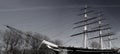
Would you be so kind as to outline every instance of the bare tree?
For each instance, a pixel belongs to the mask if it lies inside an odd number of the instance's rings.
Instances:
[[[43,39],[44,40],[49,41],[54,43],[58,45],[61,45],[61,41],[59,40],[52,41],[49,39],[50,38],[44,35],[39,34],[41,33],[26,32],[24,32],[20,31],[23,33],[19,33],[9,30],[4,31],[6,32],[2,32],[4,33],[3,38],[3,40],[6,46],[6,54],[15,54],[19,52],[22,52],[19,54],[25,54],[26,48],[29,48],[29,50],[34,50],[30,53],[37,54],[42,53],[38,51],[40,51],[41,49],[44,53],[48,53],[48,52],[52,50],[50,49],[49,49],[45,46],[47,45],[42,45],[42,50],[41,47],[40,49],[38,49]],[[48,51],[46,51],[47,48]]]
[[[17,46],[18,42],[21,38],[20,36],[15,33],[12,32],[8,30],[7,29],[4,33],[3,40],[4,41],[6,45],[6,49],[7,53],[8,54],[8,52],[12,53],[14,48]]]

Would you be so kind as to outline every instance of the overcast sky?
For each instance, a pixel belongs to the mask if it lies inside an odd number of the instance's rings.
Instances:
[[[70,37],[68,37],[76,32],[76,31],[72,29],[74,25],[72,24],[75,22],[80,21],[77,19],[82,19],[78,16],[76,16],[80,13],[80,9],[87,3],[88,5],[99,9],[100,8],[103,12],[104,10],[105,17],[107,20],[106,22],[111,24],[113,27],[112,31],[116,32],[117,35],[114,37],[118,37],[120,38],[119,33],[120,35],[120,4],[120,0],[87,0],[87,2],[84,0],[0,0],[0,29],[2,30],[7,29],[2,25],[9,25],[16,28],[21,30],[24,31],[28,31],[37,32],[47,36],[54,40],[54,39],[58,39],[62,40],[65,46],[82,46],[82,35],[73,39]],[[114,47],[119,47],[120,45],[120,39],[118,40],[114,41]],[[70,42],[66,43],[66,42],[70,40],[71,40]]]

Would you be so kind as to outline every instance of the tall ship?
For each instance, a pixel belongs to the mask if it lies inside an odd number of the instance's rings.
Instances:
[[[70,36],[71,37],[77,38],[75,37],[83,35],[84,39],[83,40],[83,47],[60,47],[63,49],[68,49],[66,50],[68,54],[120,54],[118,53],[119,49],[112,48],[112,41],[117,39],[119,38],[113,38],[111,37],[115,34],[112,32],[111,33],[111,28],[113,28],[109,25],[111,24],[104,23],[104,20],[107,19],[103,17],[104,15],[102,11],[97,11],[94,9],[93,11],[92,7],[90,7],[87,5],[85,5],[85,7],[79,10],[83,13],[78,14],[80,15],[78,16],[82,16],[82,18],[84,18],[79,21],[74,23],[74,25],[78,25],[72,28],[75,29],[83,28],[83,31],[81,32],[79,32]],[[90,47],[88,43],[90,40],[93,40],[96,39],[95,41],[99,40],[98,41],[98,43],[96,44],[93,43],[92,46],[94,47]],[[108,47],[104,47],[104,42],[107,42]],[[92,34],[97,34],[94,36],[89,36]],[[93,14],[93,16],[88,16],[92,14]]]
[[[82,16],[82,18],[84,18],[79,21],[74,23],[74,25],[78,25],[77,26],[72,28],[74,29],[83,28],[82,32],[79,32],[70,36],[71,37],[77,38],[75,37],[83,35],[84,39],[83,40],[83,47],[71,47],[61,46],[57,45],[45,40],[40,40],[38,41],[42,41],[42,42],[39,47],[38,49],[40,48],[42,44],[44,44],[48,47],[46,48],[52,50],[53,53],[50,53],[51,54],[120,54],[119,51],[119,47],[118,49],[112,48],[112,44],[111,41],[115,40],[118,38],[113,38],[111,37],[115,34],[112,32],[111,31],[111,26],[109,24],[105,23],[102,22],[106,19],[104,18],[103,17],[103,12],[101,11],[90,10],[93,8],[87,6],[86,4],[85,7],[79,10],[83,13],[78,14],[80,15],[78,16]],[[8,28],[12,31],[17,33],[21,35],[22,33],[22,35],[26,35],[26,36],[31,37],[29,36],[27,35],[20,32],[20,31],[12,27],[8,26],[5,26]],[[99,44],[96,45],[96,44],[91,45],[94,47],[89,47],[88,41],[92,40],[94,39],[98,40]],[[106,49],[103,44],[105,41],[108,42],[108,46]],[[90,34],[97,34],[94,36],[90,36]],[[91,13],[94,14],[93,16],[89,17],[90,14],[91,16]],[[32,37],[32,38],[37,39],[33,37]],[[49,53],[45,53],[48,54],[50,54]]]

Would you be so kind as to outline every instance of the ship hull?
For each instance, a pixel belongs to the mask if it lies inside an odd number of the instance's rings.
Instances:
[[[62,49],[66,49],[67,54],[118,54],[117,50],[113,49],[92,49],[84,48],[80,48],[68,47],[62,47]]]

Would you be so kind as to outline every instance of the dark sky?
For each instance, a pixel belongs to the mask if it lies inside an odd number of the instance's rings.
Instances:
[[[71,42],[66,43],[68,40],[73,38],[68,37],[70,36],[70,35],[75,33],[76,31],[72,29],[73,27],[73,23],[77,21],[79,21],[80,17],[76,15],[80,13],[80,8],[82,8],[85,4],[89,4],[88,5],[96,8],[97,9],[101,8],[99,9],[103,11],[104,11],[105,17],[107,20],[106,22],[111,24],[113,26],[113,30],[112,31],[116,32],[116,37],[119,37],[120,31],[120,23],[119,25],[120,17],[120,0],[0,0],[0,29],[2,30],[7,29],[2,25],[9,25],[24,31],[31,31],[40,33],[48,36],[52,39],[59,39],[64,41],[62,42],[67,44],[64,45],[69,46],[82,46],[82,35],[76,38],[76,37],[72,40],[71,41]],[[114,40],[114,46],[119,47],[120,43],[120,40],[116,40],[115,42]]]

